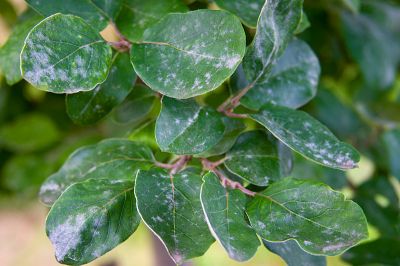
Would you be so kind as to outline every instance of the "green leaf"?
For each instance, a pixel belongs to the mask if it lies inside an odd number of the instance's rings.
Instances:
[[[30,152],[44,149],[52,145],[60,139],[61,135],[53,121],[46,116],[38,113],[31,113],[25,115],[19,116],[18,119],[11,122],[0,127],[0,147],[3,147],[11,151],[18,152]]]
[[[13,30],[10,37],[7,41],[0,49],[0,70],[5,77],[8,84],[12,85],[16,83],[22,79],[20,68],[20,54],[24,44],[25,39],[29,32],[42,18],[40,15],[38,15],[31,11],[28,11],[21,16],[23,16],[16,25]]]
[[[301,19],[303,0],[270,0],[265,2],[264,7],[263,6],[257,25],[257,31],[253,41],[249,47],[243,60],[243,68],[249,85],[255,83],[270,72],[273,64],[278,57],[283,53],[292,37]]]
[[[110,20],[115,21],[118,16],[122,8],[124,0],[111,0],[113,1],[107,0],[91,0],[91,1],[93,4],[104,12]]]
[[[244,133],[237,139],[237,141],[233,147],[226,155],[225,165],[229,171],[239,176],[246,181],[259,186],[266,186],[270,183],[288,175],[291,169],[292,163],[292,158],[290,150],[272,136],[262,131],[257,130]]]
[[[191,258],[203,255],[214,241],[212,236],[209,231],[203,212],[200,201],[200,194],[201,180],[200,176],[189,171],[185,171],[172,176],[164,170],[158,169],[154,169],[147,171],[139,171],[136,178],[135,191],[138,211],[146,224],[162,241],[168,250],[169,254],[176,263],[180,264]]]
[[[64,264],[75,265],[80,265],[85,264],[99,257],[114,248],[134,233],[140,222],[140,217],[137,212],[135,207],[136,203],[133,190],[134,188],[134,181],[115,182],[115,180],[103,179],[91,179],[84,182],[77,183],[69,187],[55,203],[49,213],[46,222],[46,232],[55,249],[55,254],[57,261]]]
[[[306,30],[307,29],[311,26],[310,22],[306,14],[303,9],[301,16],[301,19],[294,34],[299,34]]]
[[[203,184],[201,190],[201,201],[207,220],[210,229],[216,238],[228,253],[231,258],[240,261],[246,261],[252,258],[261,244],[255,232],[248,224],[245,219],[245,208],[247,201],[247,197],[240,190],[231,190],[223,187],[216,175],[212,173],[208,173],[203,178]]]
[[[400,265],[400,240],[396,239],[385,238],[381,238],[374,241],[365,243],[351,249],[342,255],[342,259],[346,262],[351,263],[351,265]]]
[[[290,178],[286,178],[273,184],[262,192],[257,194],[253,200],[247,205],[247,212],[251,225],[261,237],[268,241],[278,242],[290,239],[295,239],[304,250],[312,254],[333,256],[341,253],[350,247],[356,245],[359,241],[368,237],[367,222],[361,208],[355,203],[345,199],[343,194],[334,191],[322,183],[306,180],[298,180]]]
[[[145,118],[149,114],[153,107],[155,102],[156,96],[154,92],[147,87],[139,84],[134,87],[134,88],[130,95],[126,98],[124,102],[115,109],[114,114],[114,120],[119,123],[135,123],[139,122]]]
[[[304,42],[298,39],[294,39],[288,46],[284,53],[273,66],[271,71],[268,75],[264,75],[257,80],[253,85],[252,89],[241,99],[241,104],[250,109],[257,110],[263,105],[267,103],[271,103],[292,108],[298,108],[304,105],[308,102],[316,95],[320,72],[321,71],[318,59],[309,46]],[[248,86],[245,75],[240,66],[234,77],[231,81],[231,86],[235,92]]]
[[[67,95],[66,100],[66,106],[68,115],[75,123],[85,125],[95,123],[108,114],[116,106],[123,102],[123,101],[131,91],[136,80],[136,75],[130,64],[129,54],[116,54],[113,59],[112,67],[106,81],[98,86],[92,91],[76,93]]]
[[[282,242],[270,242],[263,240],[263,243],[266,248],[272,252],[280,256],[286,262],[288,266],[326,266],[327,264],[326,257],[320,256],[315,256],[308,253],[301,249],[297,243],[293,240]]]
[[[267,104],[262,107],[260,113],[249,115],[255,120],[264,126],[276,137],[292,149],[307,158],[328,167],[342,169],[349,169],[357,167],[357,163],[360,159],[358,152],[350,145],[340,141],[323,125],[306,113],[302,111],[293,110],[288,108]]]
[[[109,139],[100,142],[97,144],[83,147],[75,151],[66,161],[59,171],[48,178],[43,184],[41,188],[40,195],[42,202],[48,205],[52,205],[65,189],[72,184],[94,178],[107,178],[114,181],[128,180],[134,180],[136,172],[140,169],[147,169],[152,165],[153,161],[152,151],[148,147],[138,143],[122,139]]]
[[[400,129],[394,129],[384,133],[381,138],[382,140],[383,145],[386,152],[387,159],[387,163],[389,167],[391,174],[395,176],[399,181],[400,179],[400,164],[399,160],[400,150]]]
[[[131,41],[140,41],[143,37],[144,31],[155,24],[166,15],[170,13],[181,13],[189,11],[187,7],[181,0],[145,0],[147,1],[139,0],[124,0],[123,7],[117,19],[116,24],[121,33]]]
[[[65,0],[61,1],[47,0],[25,0],[29,5],[37,11],[46,17],[53,15],[57,13],[68,14],[77,16],[82,18],[97,31],[101,31],[103,29],[107,26],[108,22],[107,14],[103,11],[90,0]],[[93,0],[99,3],[103,2],[115,2],[111,4],[114,5],[121,0],[108,1],[102,0]],[[70,28],[66,27],[65,30]],[[105,7],[106,3],[104,3]]]
[[[197,154],[205,151],[217,144],[223,137],[225,129],[221,114],[211,108],[199,106],[193,99],[185,100],[178,100],[171,98],[163,97],[162,102],[162,108],[156,123],[156,137],[158,145],[162,151],[177,154]]]
[[[358,13],[360,8],[361,4],[360,0],[342,0],[343,4],[351,11],[355,13]]]
[[[222,9],[226,10],[238,16],[245,25],[252,28],[256,28],[258,19],[260,15],[261,10],[266,0],[215,0],[216,4]]]
[[[383,27],[380,26],[367,16],[360,14],[353,14],[349,12],[342,12],[341,15],[342,30],[346,45],[349,53],[359,66],[366,82],[369,87],[376,90],[385,89],[391,86],[395,80],[398,58],[393,52],[391,38]]]
[[[13,26],[17,20],[18,15],[17,14],[15,9],[11,3],[7,0],[0,0],[0,6],[2,7],[0,10],[0,16],[9,27]]]
[[[105,81],[107,77],[112,58],[112,51],[99,34],[82,19],[78,17],[70,15],[55,14],[47,18],[34,27],[25,40],[25,44],[21,54],[21,69],[22,75],[26,80],[39,89],[56,93],[75,93],[81,91],[88,91],[93,89],[99,84]]]
[[[202,157],[202,158],[215,156],[224,154],[225,153],[230,150],[236,141],[237,138],[240,134],[245,128],[245,127],[244,123],[240,120],[234,119],[227,117],[223,117],[222,119],[224,123],[225,127],[225,130],[222,139],[215,145],[210,149],[202,153],[196,155],[196,157]]]
[[[146,30],[142,42],[132,44],[131,59],[136,72],[145,83],[152,89],[170,97],[182,99],[193,97],[213,90],[218,87],[233,74],[245,54],[245,36],[243,28],[238,19],[231,14],[223,11],[198,10],[182,14],[170,14],[165,17],[157,24]]]

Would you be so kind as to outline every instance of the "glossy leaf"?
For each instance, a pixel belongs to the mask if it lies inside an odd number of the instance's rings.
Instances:
[[[267,103],[271,103],[292,108],[299,108],[311,100],[315,96],[319,79],[320,71],[320,67],[318,59],[309,46],[304,42],[296,38],[289,44],[284,53],[276,62],[273,66],[270,73],[262,76],[252,85],[252,89],[242,98],[241,103],[244,106],[251,109],[257,110],[263,105]],[[232,88],[237,91],[248,86],[245,75],[240,67],[231,83]]]
[[[255,120],[264,126],[274,135],[280,140],[292,149],[305,157],[328,167],[342,169],[350,169],[356,167],[360,157],[357,151],[350,145],[340,141],[323,125],[305,112],[290,109],[285,107],[281,107],[268,104],[261,108],[260,113],[249,115]]]
[[[399,160],[400,150],[400,129],[394,129],[384,133],[382,136],[382,142],[384,146],[384,148],[387,153],[387,163],[391,172],[391,174],[395,176],[399,181],[400,179],[400,164]]]
[[[40,15],[36,14],[32,11],[28,11],[24,13],[12,31],[11,35],[7,41],[0,49],[0,70],[5,77],[8,84],[12,85],[16,83],[22,79],[20,68],[20,54],[24,44],[25,39],[29,32],[42,18]]]
[[[301,19],[303,0],[269,0],[271,1],[266,1],[262,9],[257,25],[257,31],[253,41],[249,47],[243,60],[243,68],[249,85],[256,82],[271,71],[271,68],[276,59],[284,52]]]
[[[353,202],[345,199],[343,194],[334,191],[324,184],[306,180],[299,180],[290,178],[286,178],[271,185],[265,190],[257,194],[253,200],[247,205],[247,212],[251,225],[261,237],[268,241],[278,242],[290,239],[295,239],[304,250],[312,254],[328,255],[329,256],[337,255],[364,239],[368,237],[367,224],[366,219],[360,207]]]
[[[186,171],[180,173],[172,176],[164,170],[158,169],[153,169],[149,171],[139,171],[136,179],[135,190],[138,211],[146,224],[161,240],[164,244],[173,260],[178,264],[180,264],[191,258],[203,255],[214,241],[206,223],[200,201],[200,195],[201,179],[199,175]]]
[[[123,7],[117,19],[116,23],[121,33],[131,41],[139,41],[143,38],[143,34],[146,29],[152,26],[169,13],[182,13],[188,11],[187,6],[183,4],[183,0],[145,0],[147,1],[139,0],[123,0]]]
[[[106,14],[109,20],[115,21],[119,14],[122,8],[124,0],[111,0],[113,1],[107,0],[91,0],[92,3],[102,11]]]
[[[136,85],[130,95],[126,98],[124,102],[115,109],[114,116],[115,121],[119,123],[135,123],[139,122],[149,114],[152,109],[156,99],[155,93],[147,87],[139,84],[140,85]]]
[[[326,266],[327,264],[326,257],[322,256],[315,256],[308,253],[301,249],[298,244],[294,240],[290,240],[283,242],[270,242],[263,240],[263,243],[266,248],[272,252],[278,255],[286,262],[288,266]]]
[[[129,180],[134,180],[136,172],[140,169],[148,169],[152,164],[153,160],[153,156],[150,148],[141,144],[127,140],[121,139],[110,139],[99,142],[98,144],[83,147],[75,151],[66,161],[59,171],[48,178],[43,184],[41,188],[40,195],[42,202],[48,205],[52,205],[55,201],[67,187],[75,183],[87,180],[91,178],[105,178],[116,181]]]
[[[136,80],[136,75],[130,64],[129,55],[125,54],[116,54],[113,59],[112,67],[106,81],[98,86],[93,90],[88,92],[82,92],[67,95],[66,100],[66,106],[68,115],[75,123],[84,125],[96,123],[98,121],[108,114],[113,108],[121,103],[128,95],[131,91]]]
[[[239,120],[230,118],[228,117],[223,117],[222,119],[224,123],[225,127],[225,130],[222,139],[215,145],[210,149],[204,152],[197,155],[195,156],[204,158],[206,157],[210,157],[224,154],[225,153],[230,150],[236,141],[237,138],[240,134],[245,128],[245,126],[243,122]]]
[[[197,154],[205,151],[218,143],[222,139],[225,129],[221,114],[211,108],[199,106],[194,100],[178,100],[171,98],[164,97],[162,101],[162,108],[156,123],[156,137],[158,145],[162,151],[178,154]]]
[[[47,116],[37,113],[32,113],[18,117],[18,119],[11,122],[0,127],[0,147],[3,147],[11,151],[18,152],[28,152],[42,150],[50,146],[59,140],[62,135],[52,120]]]
[[[169,14],[158,23],[147,30],[141,42],[132,44],[131,59],[136,72],[145,83],[152,89],[170,97],[182,99],[193,97],[213,90],[220,86],[224,81],[232,75],[245,53],[245,34],[239,20],[231,14],[223,11],[199,10],[183,14]]]
[[[290,150],[272,136],[262,131],[251,131],[242,134],[233,147],[226,155],[225,165],[228,170],[244,179],[246,181],[259,186],[266,186],[272,182],[270,181],[276,181],[283,177],[287,176],[291,169],[292,163],[292,158]]]
[[[47,17],[58,13],[74,15],[82,18],[90,25],[98,31],[100,31],[106,27],[108,22],[107,14],[105,13],[94,4],[94,2],[119,2],[120,0],[107,1],[103,0],[65,0],[61,1],[45,0],[25,0],[29,5],[44,16]]]
[[[77,183],[69,187],[55,203],[49,212],[46,223],[46,231],[48,236],[54,247],[56,259],[61,263],[72,265],[79,265],[87,263],[99,257],[109,251],[128,238],[136,229],[140,222],[140,217],[136,210],[136,204],[133,190],[134,186],[134,181],[115,182],[115,180],[105,179],[91,179],[84,182]]]
[[[260,245],[260,242],[255,232],[249,225],[245,219],[245,208],[247,201],[247,197],[240,190],[231,190],[223,187],[218,178],[214,173],[208,173],[203,178],[203,184],[201,190],[201,201],[206,218],[210,229],[216,238],[228,253],[231,258],[240,261],[246,261],[252,258]]]
[[[261,10],[266,0],[215,0],[216,4],[221,8],[230,12],[238,16],[246,26],[248,26],[252,28],[256,28],[258,19],[260,15]]]
[[[111,48],[107,45],[100,35],[82,19],[78,17],[70,15],[55,14],[47,18],[34,27],[25,40],[25,44],[21,54],[21,70],[23,78],[34,86],[41,90],[57,93],[75,93],[81,91],[88,91],[93,89],[99,84],[105,81],[107,77],[112,58]]]

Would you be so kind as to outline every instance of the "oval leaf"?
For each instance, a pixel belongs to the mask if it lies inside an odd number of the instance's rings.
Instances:
[[[341,253],[352,246],[356,245],[360,241],[368,237],[367,224],[366,219],[360,207],[355,203],[345,199],[343,194],[334,191],[322,183],[306,180],[298,180],[290,178],[286,178],[273,184],[262,192],[257,194],[253,200],[247,205],[247,213],[252,226],[260,236],[268,241],[285,241],[289,239],[295,239],[304,250],[312,254],[333,256]]]
[[[34,86],[41,90],[48,91],[55,93],[73,93],[81,91],[88,91],[93,89],[99,84],[105,81],[107,77],[112,58],[112,51],[99,34],[82,19],[71,15],[56,14],[47,18],[34,27],[25,40],[25,44],[21,54],[21,72],[23,77]]]
[[[68,115],[75,123],[85,125],[95,123],[108,114],[112,109],[123,101],[128,95],[132,89],[136,79],[136,75],[131,65],[127,54],[116,54],[114,57],[111,69],[106,81],[98,86],[93,90],[88,92],[83,92],[67,95],[66,100],[66,106]]]
[[[245,25],[252,28],[256,28],[258,19],[260,15],[261,10],[266,0],[215,0],[216,4],[221,8],[233,13],[239,17]]]
[[[136,179],[135,190],[138,211],[146,224],[161,240],[164,244],[173,260],[178,264],[180,264],[191,258],[203,255],[214,241],[212,236],[209,231],[203,212],[200,201],[200,194],[201,180],[199,175],[186,171],[172,176],[164,170],[158,169],[153,169],[148,171],[139,171]]]
[[[136,210],[136,204],[133,190],[134,186],[134,181],[115,182],[115,180],[103,179],[92,179],[81,183],[77,183],[69,187],[55,203],[49,212],[46,223],[46,232],[54,247],[57,261],[61,263],[72,265],[79,265],[87,263],[99,257],[114,248],[134,233],[140,222],[140,217]]]
[[[201,201],[206,218],[210,229],[216,238],[228,253],[231,258],[240,261],[246,261],[252,258],[261,244],[255,232],[248,224],[245,219],[245,206],[247,202],[247,197],[240,190],[230,190],[222,186],[217,176],[213,173],[209,173],[203,177],[203,184],[201,188]]]
[[[226,155],[225,165],[229,171],[239,176],[246,181],[259,186],[267,186],[272,181],[276,181],[283,177],[288,175],[291,169],[292,163],[292,157],[289,149],[283,145],[272,136],[262,131],[250,131],[241,135],[231,150]]]
[[[75,151],[67,160],[58,172],[50,176],[43,184],[40,191],[40,197],[43,203],[48,205],[52,205],[65,189],[72,184],[92,178],[107,178],[114,181],[127,180],[133,180],[138,169],[147,169],[152,165],[153,161],[152,151],[148,147],[138,143],[127,140],[119,139],[110,139],[102,141],[97,144],[83,147]]]
[[[131,59],[137,73],[150,88],[170,97],[182,99],[193,97],[211,91],[218,87],[228,78],[232,75],[245,53],[245,36],[243,28],[238,19],[229,13],[222,11],[200,10],[182,14],[170,14],[145,32],[142,42],[132,44]]]
[[[262,107],[259,113],[249,116],[264,126],[274,135],[280,140],[292,149],[305,157],[323,165],[333,168],[344,169],[349,169],[357,167],[357,163],[360,159],[358,152],[350,145],[340,141],[323,125],[305,112],[294,110],[284,107],[267,104]]]
[[[178,100],[171,98],[164,97],[162,101],[162,108],[156,123],[156,137],[158,145],[162,151],[178,154],[197,154],[207,150],[218,143],[223,136],[225,128],[221,114],[210,108],[200,106],[193,100]]]

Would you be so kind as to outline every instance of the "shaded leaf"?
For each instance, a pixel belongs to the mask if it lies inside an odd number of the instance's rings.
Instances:
[[[328,167],[342,169],[350,169],[356,167],[360,157],[357,151],[350,145],[340,141],[322,124],[304,112],[267,104],[262,107],[260,113],[249,115],[255,120],[264,126],[281,141],[300,154],[305,157]]]
[[[26,80],[39,89],[56,93],[73,93],[81,91],[88,91],[93,89],[99,84],[105,81],[107,77],[112,58],[112,51],[99,34],[82,19],[78,17],[70,15],[55,14],[45,19],[33,28],[33,29],[26,38],[24,47],[21,53],[21,69],[22,75]]]
[[[262,192],[257,194],[253,200],[247,205],[247,212],[251,225],[261,237],[268,241],[285,241],[289,239],[295,239],[304,250],[312,254],[317,254],[333,256],[341,253],[352,246],[356,245],[360,241],[368,237],[367,224],[366,219],[360,207],[355,203],[345,199],[343,194],[334,191],[324,184],[313,181],[288,178],[274,183]]]
[[[152,89],[170,97],[182,99],[196,96],[214,90],[233,74],[244,55],[245,49],[245,34],[239,20],[231,14],[223,11],[199,10],[181,14],[169,14],[145,32],[142,42],[132,44],[131,59],[136,72],[145,83]]]
[[[115,181],[128,180],[134,180],[136,172],[140,169],[147,169],[153,164],[153,156],[150,148],[141,144],[127,140],[121,139],[110,139],[99,142],[98,144],[82,147],[71,154],[59,171],[49,177],[43,184],[41,188],[40,195],[42,202],[48,205],[52,205],[55,201],[67,187],[75,183],[87,180],[91,178],[106,178]]]
[[[17,20],[18,15],[17,14],[15,9],[11,3],[7,0],[0,0],[0,6],[2,7],[0,10],[0,15],[1,17],[6,23],[9,27],[13,26]]]
[[[261,10],[266,0],[215,0],[216,4],[221,8],[230,12],[238,16],[246,26],[248,26],[252,28],[256,28],[258,19],[260,15]]]
[[[139,0],[123,0],[123,7],[116,21],[117,26],[123,35],[131,41],[140,41],[143,37],[144,31],[155,24],[166,15],[170,13],[182,13],[188,11],[187,5],[186,7],[181,0],[145,0],[147,1]]]
[[[209,231],[203,212],[200,201],[200,194],[201,180],[199,175],[186,171],[180,173],[172,176],[164,170],[158,169],[154,169],[147,171],[139,171],[136,179],[135,192],[137,203],[137,207],[142,218],[146,224],[163,242],[173,260],[179,264],[191,258],[203,255],[214,241],[212,236]]]
[[[121,103],[128,95],[131,91],[136,80],[136,75],[130,64],[129,54],[116,54],[114,57],[110,72],[105,82],[97,86],[94,90],[86,92],[82,92],[67,95],[66,100],[66,106],[69,117],[76,123],[86,125],[95,123],[108,114],[113,108]]]
[[[164,97],[162,101],[162,108],[156,123],[156,137],[158,145],[162,151],[178,154],[197,154],[205,151],[218,143],[222,139],[225,128],[221,114],[211,108],[199,106],[193,99],[187,100],[178,100],[171,98]]]
[[[292,158],[290,150],[277,140],[271,135],[267,134],[263,131],[250,131],[242,134],[237,140],[234,146],[226,155],[225,165],[228,170],[244,179],[246,181],[259,186],[266,186],[270,183],[288,175],[291,169],[292,163]]]
[[[248,224],[245,219],[245,206],[247,202],[247,196],[238,190],[231,190],[223,187],[216,175],[212,173],[208,173],[203,178],[203,184],[201,190],[201,201],[206,218],[210,229],[216,238],[228,253],[231,258],[240,261],[246,261],[252,258],[258,249],[260,242],[255,232]]]
[[[115,180],[105,179],[91,179],[84,182],[74,184],[68,188],[54,204],[48,215],[46,223],[46,232],[55,249],[55,254],[57,261],[64,264],[75,265],[79,265],[87,263],[99,257],[114,248],[129,237],[136,229],[140,222],[140,217],[137,212],[134,194],[134,181],[115,182]]]
[[[394,129],[384,133],[381,137],[381,141],[383,145],[383,147],[386,152],[385,157],[387,157],[387,163],[389,167],[391,174],[395,176],[399,181],[400,179],[400,163],[399,159],[400,153],[400,129]]]
[[[113,1],[107,0],[91,0],[92,3],[97,7],[103,11],[107,16],[109,20],[116,20],[122,8],[124,0],[111,0]]]
[[[288,266],[326,266],[327,264],[326,257],[322,256],[315,256],[308,253],[301,249],[298,244],[294,240],[290,240],[283,242],[270,242],[263,240],[263,243],[266,248],[272,252],[278,255],[286,262]]]

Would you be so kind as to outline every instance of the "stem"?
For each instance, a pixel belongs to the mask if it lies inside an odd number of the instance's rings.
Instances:
[[[186,155],[179,157],[177,161],[172,164],[164,164],[166,163],[155,162],[155,165],[161,168],[168,169],[170,170],[170,174],[173,175],[177,173],[185,167],[188,161],[189,162],[192,158],[192,156]]]
[[[247,115],[243,114],[239,114],[233,113],[234,109],[240,105],[240,101],[243,96],[252,88],[254,87],[255,82],[253,82],[241,90],[239,92],[236,96],[231,96],[226,99],[218,108],[217,110],[222,113],[229,117],[236,118],[247,118]]]
[[[115,48],[117,50],[121,52],[128,52],[130,49],[131,48],[131,44],[127,38],[118,30],[117,26],[113,23],[110,24],[113,26],[113,27],[115,34],[118,36],[119,40],[118,42],[108,42],[108,44]]]

